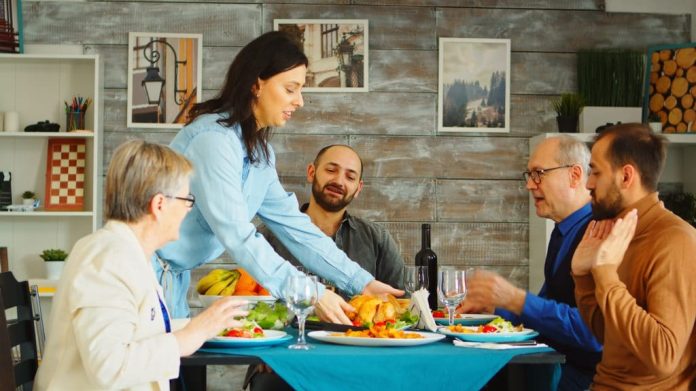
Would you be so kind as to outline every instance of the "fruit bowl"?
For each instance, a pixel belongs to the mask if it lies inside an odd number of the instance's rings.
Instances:
[[[245,300],[249,302],[247,309],[253,308],[258,302],[265,302],[269,304],[274,304],[277,300],[274,296],[230,296],[238,299]],[[199,298],[202,305],[206,308],[219,299],[228,296],[210,295],[205,295],[199,294]]]

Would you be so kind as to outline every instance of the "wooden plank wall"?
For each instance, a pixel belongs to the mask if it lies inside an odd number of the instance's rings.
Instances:
[[[369,93],[305,93],[305,105],[285,128],[278,129],[273,141],[278,157],[280,175],[289,190],[297,193],[301,202],[306,201],[309,188],[304,182],[304,169],[319,148],[329,143],[346,143],[355,147],[364,158],[366,189],[352,207],[352,213],[384,223],[394,235],[407,261],[412,262],[419,245],[419,227],[424,221],[433,224],[433,244],[442,265],[490,266],[526,288],[528,272],[528,196],[520,177],[528,157],[528,138],[541,132],[556,131],[550,100],[561,92],[574,91],[576,51],[586,48],[643,48],[649,45],[689,41],[691,20],[686,15],[606,14],[601,0],[469,0],[415,0],[185,1],[102,1],[74,2],[25,0],[24,5],[25,35],[27,44],[83,44],[85,53],[99,53],[105,64],[104,166],[108,164],[112,149],[124,140],[136,137],[166,143],[175,135],[175,130],[126,128],[127,48],[128,31],[202,33],[204,37],[203,81],[204,97],[211,97],[222,84],[227,66],[242,46],[258,35],[271,29],[275,18],[347,18],[370,19]],[[512,38],[511,101],[511,132],[507,134],[438,134],[436,130],[437,110],[438,37]]]

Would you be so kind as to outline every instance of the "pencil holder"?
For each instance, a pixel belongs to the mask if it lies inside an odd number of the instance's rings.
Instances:
[[[68,132],[77,130],[81,130],[85,129],[85,111],[67,111],[66,114],[66,129]]]

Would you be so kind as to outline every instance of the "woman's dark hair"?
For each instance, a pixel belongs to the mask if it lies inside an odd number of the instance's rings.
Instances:
[[[308,60],[298,43],[296,39],[284,32],[272,31],[259,36],[244,47],[235,58],[228,69],[224,86],[216,97],[193,106],[189,114],[188,124],[201,115],[209,113],[227,113],[227,117],[217,121],[222,125],[230,127],[237,123],[241,126],[243,140],[250,162],[255,163],[269,160],[268,139],[272,130],[268,127],[257,130],[257,120],[253,114],[252,105],[254,98],[252,90],[258,79],[266,80],[278,74],[303,65],[308,67]]]

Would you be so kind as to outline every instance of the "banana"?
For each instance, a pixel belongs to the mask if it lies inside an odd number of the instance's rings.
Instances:
[[[233,294],[234,293],[239,279],[237,277],[236,279],[232,279],[232,281],[218,294],[221,296],[229,296]]]
[[[234,273],[230,270],[220,269],[214,269],[205,276],[199,280],[196,289],[201,294],[205,294],[206,291],[216,283],[230,277]]]
[[[219,294],[223,289],[229,285],[232,280],[232,278],[229,278],[222,280],[215,283],[207,290],[206,289],[205,295],[219,295]]]

